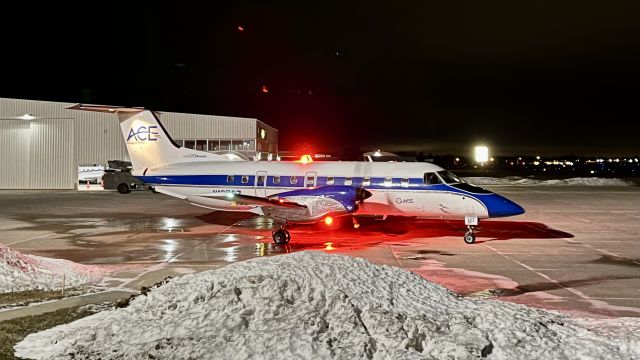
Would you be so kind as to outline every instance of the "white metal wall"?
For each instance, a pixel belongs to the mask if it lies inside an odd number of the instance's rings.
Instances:
[[[197,138],[201,139],[214,138],[246,138],[256,138],[256,119],[206,115],[187,114],[167,112],[159,112],[159,117],[162,123],[170,134],[173,139],[188,139]]]
[[[0,119],[0,188],[5,189],[16,189],[25,188],[29,181],[30,123],[22,120],[6,120]]]
[[[30,121],[29,184],[28,189],[74,189],[77,175],[77,167],[73,157],[74,119],[41,119]]]

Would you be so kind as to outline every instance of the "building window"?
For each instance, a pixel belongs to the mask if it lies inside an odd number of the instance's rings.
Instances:
[[[409,185],[409,180],[408,178],[405,178],[401,179],[401,186],[404,187],[408,187]]]
[[[244,140],[244,145],[245,149],[243,150],[255,150],[255,140],[250,139],[248,140]]]
[[[273,183],[276,184],[280,184],[280,176],[274,176],[273,179]]]
[[[243,177],[242,175],[241,182],[245,184],[248,183],[249,179],[249,177],[245,175]]]
[[[220,144],[219,140],[215,139],[209,139],[208,142],[208,150],[211,151],[216,151],[220,150]]]
[[[292,176],[290,179],[290,183],[293,184],[297,184],[297,178],[296,176]]]
[[[352,178],[350,177],[346,177],[345,180],[344,185],[352,185]]]
[[[371,182],[370,178],[369,177],[365,177],[363,180],[363,184],[361,185],[365,186],[369,186]]]
[[[232,175],[228,175],[227,178],[227,183],[233,183],[234,179],[234,176]]]
[[[235,139],[231,140],[231,150],[237,151],[241,151],[244,150],[244,141],[240,139]]]
[[[205,151],[207,148],[207,140],[196,140],[195,143],[195,148],[196,150]]]
[[[333,185],[334,183],[334,177],[327,177],[327,185]]]
[[[195,140],[184,140],[184,147],[187,148],[191,149],[195,149]]]
[[[182,140],[174,140],[174,141],[178,146],[183,147],[184,145],[184,141]]]
[[[220,140],[220,150],[231,150],[231,141],[229,140]]]

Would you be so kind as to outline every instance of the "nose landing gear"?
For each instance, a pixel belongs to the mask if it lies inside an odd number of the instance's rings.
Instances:
[[[468,228],[468,232],[465,233],[464,238],[464,242],[467,244],[474,244],[476,239],[475,232],[474,234],[474,229],[479,223],[478,217],[476,216],[465,216],[465,224]]]
[[[464,242],[468,244],[474,244],[475,242],[475,234],[473,231],[473,226],[468,226],[469,231],[465,233],[464,238]]]

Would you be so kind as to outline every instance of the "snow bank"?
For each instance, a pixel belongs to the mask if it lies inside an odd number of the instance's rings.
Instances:
[[[0,243],[0,293],[31,290],[37,289],[42,290],[53,290],[62,288],[63,273],[65,277],[65,287],[72,287],[94,282],[99,280],[104,274],[105,270],[97,267],[79,264],[63,259],[56,259],[23,254]]]
[[[631,182],[614,178],[599,178],[595,177],[585,178],[573,178],[563,179],[541,180],[513,176],[502,178],[486,177],[467,177],[463,180],[475,185],[570,185],[593,186],[629,186],[634,184]]]
[[[621,359],[640,358],[640,346],[637,335],[628,334],[612,337],[591,331],[584,325],[573,323],[567,317],[520,305],[489,300],[465,299],[414,274],[398,268],[374,265],[362,259],[314,252],[301,252],[280,256],[254,259],[233,264],[217,270],[186,275],[133,300],[129,307],[102,312],[75,322],[30,335],[15,346],[17,356],[35,359],[99,358],[104,359],[161,359],[268,358],[413,359],[422,358],[445,359],[470,359],[485,356],[496,359],[578,358],[585,359]]]

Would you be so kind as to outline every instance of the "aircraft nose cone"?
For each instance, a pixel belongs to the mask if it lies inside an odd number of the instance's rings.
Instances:
[[[519,205],[512,201],[506,198],[496,194],[494,194],[492,200],[486,203],[489,213],[489,217],[505,217],[519,215],[525,213],[525,209]]]

